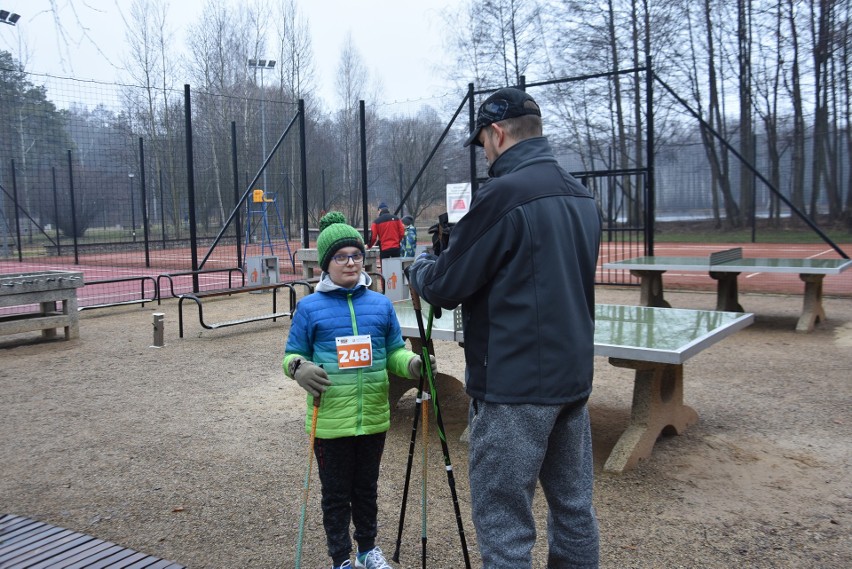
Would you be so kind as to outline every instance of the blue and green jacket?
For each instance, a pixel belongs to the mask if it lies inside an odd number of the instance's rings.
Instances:
[[[400,245],[400,257],[414,257],[416,252],[417,240],[417,234],[416,227],[412,224],[407,226],[406,226],[404,235]]]
[[[388,399],[388,371],[400,377],[409,378],[408,365],[415,354],[406,348],[392,303],[387,297],[369,289],[370,277],[362,272],[361,281],[352,290],[336,286],[324,272],[315,293],[304,297],[298,304],[293,317],[283,360],[284,371],[289,377],[290,361],[297,356],[323,366],[332,384],[323,394],[318,415],[316,437],[328,439],[385,432],[390,427],[390,411]],[[373,354],[372,366],[368,368],[338,369],[336,337],[370,334]],[[314,398],[307,394],[307,410],[305,424],[306,432],[310,432]]]

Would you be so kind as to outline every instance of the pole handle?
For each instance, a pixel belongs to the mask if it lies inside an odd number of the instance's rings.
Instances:
[[[313,397],[313,404],[314,408],[319,408],[321,400],[322,394],[321,392],[319,395]],[[318,365],[321,369],[325,369],[324,368],[323,364],[318,364]]]
[[[417,311],[421,310],[421,305],[420,298],[416,291],[415,291],[414,287],[409,284],[409,288],[412,305],[413,309]]]

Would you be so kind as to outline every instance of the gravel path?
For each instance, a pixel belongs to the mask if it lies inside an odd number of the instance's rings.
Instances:
[[[171,299],[161,306],[123,307],[81,313],[80,340],[29,344],[20,337],[0,337],[0,465],[0,512],[32,517],[196,568],[293,567],[308,440],[303,430],[304,396],[279,370],[289,321],[267,322],[203,332],[188,306],[187,338],[177,338],[177,303]],[[602,568],[797,567],[848,568],[852,563],[852,299],[825,299],[828,320],[809,335],[794,332],[801,296],[742,295],[742,306],[756,313],[756,324],[691,359],[685,366],[686,401],[698,411],[700,421],[682,436],[659,439],[651,459],[624,475],[598,474],[595,500],[601,527]],[[380,544],[389,555],[394,549],[411,429],[412,398],[404,395],[393,416],[380,484]],[[613,367],[600,357],[591,407],[597,472],[629,418],[631,371]],[[464,565],[437,436],[430,443],[428,534],[429,567],[455,569]],[[448,379],[439,386],[466,534],[475,567],[479,558],[470,516],[465,446],[458,441],[466,420],[466,398],[459,383]],[[302,567],[328,567],[319,511],[319,489],[314,468]],[[420,473],[415,467],[399,567],[420,567]],[[268,300],[255,294],[205,301],[205,317],[212,322],[254,312]],[[437,343],[440,372],[460,378],[463,368],[462,351],[455,343]],[[712,294],[666,292],[674,307],[710,308],[715,302]],[[637,289],[601,288],[598,301],[631,305],[639,300]],[[166,347],[152,349],[152,312],[166,313]],[[540,537],[545,535],[545,508],[540,495],[536,503]],[[534,548],[535,567],[545,567],[546,545]],[[394,399],[412,385],[394,382]]]

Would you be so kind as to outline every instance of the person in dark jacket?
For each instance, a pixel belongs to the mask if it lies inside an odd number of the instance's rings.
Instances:
[[[371,247],[377,243],[380,248],[380,258],[400,257],[400,243],[405,233],[405,228],[401,220],[390,213],[386,202],[381,202],[378,207],[379,215],[373,222],[371,226],[371,236],[367,246]]]
[[[462,304],[467,392],[471,398],[469,414],[469,467],[472,514],[484,568],[530,568],[536,529],[531,509],[536,483],[540,481],[548,506],[548,567],[595,568],[599,562],[599,533],[593,502],[593,461],[587,401],[592,390],[594,347],[594,285],[601,230],[600,212],[591,193],[558,165],[547,139],[542,136],[541,110],[530,95],[510,87],[493,92],[479,108],[475,128],[465,143],[484,147],[490,178],[474,195],[469,212],[453,227],[447,246],[438,257],[424,254],[409,268],[409,279],[416,293],[432,305],[450,309]]]

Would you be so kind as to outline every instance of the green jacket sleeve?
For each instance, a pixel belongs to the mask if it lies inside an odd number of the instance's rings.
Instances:
[[[389,353],[387,363],[387,368],[389,372],[397,376],[408,379],[411,379],[408,369],[409,362],[418,355],[405,348],[400,348]]]

